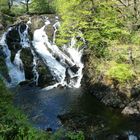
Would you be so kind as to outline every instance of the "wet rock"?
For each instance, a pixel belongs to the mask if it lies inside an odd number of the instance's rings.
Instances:
[[[101,100],[101,102],[103,102],[106,106],[110,106],[116,108],[124,108],[127,102],[125,104],[125,98],[122,98],[121,95],[120,97],[118,93],[111,92],[107,92],[109,93],[105,95]]]
[[[75,65],[71,67],[70,66],[70,70],[75,73],[77,72],[79,68]]]
[[[2,55],[1,57],[0,55],[0,73],[9,83],[11,79],[9,76],[8,71],[8,70],[6,66],[5,60]]]
[[[48,132],[52,132],[52,128],[48,128],[44,131]]]
[[[16,26],[13,26],[11,30],[7,33],[6,38],[6,42],[8,46],[11,51],[11,61],[13,61],[15,57],[15,55],[18,51],[19,50],[23,47],[20,45],[20,36],[18,31],[19,25],[14,25]]]
[[[116,134],[108,136],[107,140],[139,140],[139,136],[133,132],[129,131],[131,132],[123,132],[120,134]]]
[[[22,23],[21,25],[20,23],[20,32],[23,33],[26,29],[26,24]]]
[[[63,125],[63,126],[69,130],[74,131],[83,131],[86,136],[86,139],[90,139],[89,140],[93,138],[93,133],[94,135],[97,131],[98,133],[98,134],[103,132],[104,131],[108,130],[107,124],[105,120],[103,120],[105,119],[101,117],[94,115],[96,116],[92,116],[80,113],[81,114],[69,113],[68,114],[60,115],[57,116],[60,120]]]
[[[129,103],[129,99],[122,93],[120,93],[117,91],[113,89],[108,86],[105,85],[101,83],[96,83],[90,87],[91,86],[87,85],[89,86],[88,89],[84,89],[86,90],[90,91],[88,92],[94,95],[99,100],[107,106],[109,106],[115,108],[123,108]]]
[[[3,30],[4,28],[4,27],[0,22],[0,30]]]
[[[43,27],[44,23],[44,21],[41,16],[35,16],[37,15],[33,16],[32,15],[31,21],[32,25],[31,26],[31,32],[34,32],[35,30],[40,28]]]
[[[129,93],[131,93],[131,97],[134,98],[138,97],[138,96],[140,92],[140,85],[137,85],[131,88],[131,92]]]
[[[33,79],[33,71],[32,73],[33,65],[33,56],[31,52],[31,49],[29,48],[23,48],[21,52],[21,59],[23,63],[24,66],[25,76],[26,79],[29,80]]]
[[[38,82],[38,86],[43,87],[47,86],[52,85],[55,83],[55,78],[54,80],[52,75],[51,75],[50,71],[45,65],[43,62],[44,61],[39,60],[38,63],[38,69],[39,77]]]
[[[138,96],[138,97],[132,100],[122,111],[123,114],[126,115],[140,115],[140,96]]]
[[[33,86],[33,82],[29,80],[25,80],[27,81],[23,81],[18,84],[23,87],[24,86]]]

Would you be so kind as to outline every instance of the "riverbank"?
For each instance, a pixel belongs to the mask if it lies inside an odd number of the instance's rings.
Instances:
[[[140,114],[139,105],[139,97],[140,89],[139,82],[140,84],[139,78],[140,80],[139,68],[140,64],[139,63],[139,56],[140,50],[138,45],[131,44],[127,44],[113,43],[107,48],[107,53],[109,54],[104,57],[100,57],[102,58],[97,57],[95,53],[87,49],[85,52],[85,56],[83,58],[85,62],[85,65],[83,83],[84,87],[92,94],[96,96],[98,100],[99,100],[107,106],[110,106],[114,108],[121,108],[124,115],[132,115],[137,116]],[[131,50],[132,55],[131,61],[129,57],[129,52]]]

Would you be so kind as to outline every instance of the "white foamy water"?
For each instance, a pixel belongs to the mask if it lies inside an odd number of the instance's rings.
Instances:
[[[21,82],[26,80],[25,78],[24,67],[22,61],[20,57],[20,55],[22,48],[30,47],[30,45],[28,35],[28,27],[26,24],[26,28],[21,34],[21,29],[20,31],[21,26],[18,27],[18,31],[20,38],[20,44],[22,47],[15,55],[15,57],[13,62],[11,62],[11,52],[8,45],[7,46],[6,39],[6,34],[7,36],[8,32],[12,30],[12,27],[9,28],[7,32],[7,33],[4,33],[0,41],[0,43],[1,47],[2,45],[3,51],[5,55],[6,56],[5,61],[11,81],[8,85],[13,86],[15,86]]]
[[[11,61],[11,52],[8,47],[8,46],[5,41],[6,39],[6,33],[4,33],[4,34],[1,40],[0,39],[0,44],[3,48],[3,52],[5,53],[6,57],[5,59],[6,65],[8,69],[9,74],[11,81],[9,84],[10,86],[14,86],[21,82],[22,81],[26,80],[25,79],[25,76],[22,63],[21,62],[20,55],[20,51],[18,51],[18,52],[15,56],[14,65]],[[11,29],[10,27],[9,32]]]
[[[33,57],[33,67],[32,71],[34,76],[33,79],[36,85],[38,85],[39,74],[37,70],[37,60],[41,58],[46,66],[47,67],[48,67],[50,71],[54,81],[56,81],[56,83],[46,88],[48,90],[58,86],[64,86],[72,88],[75,87],[75,88],[79,88],[81,84],[82,75],[83,63],[81,62],[81,58],[83,53],[83,49],[76,48],[76,39],[73,37],[68,45],[64,45],[61,49],[55,44],[56,36],[57,31],[60,25],[60,21],[59,23],[57,16],[56,19],[56,23],[52,25],[54,30],[53,37],[53,43],[49,40],[45,30],[49,24],[51,24],[47,17],[45,17],[44,20],[44,26],[41,28],[34,31],[33,40],[32,42],[34,49],[30,46],[30,41],[28,37],[28,25],[31,25],[31,17],[29,20],[26,25],[22,24],[18,26],[17,31],[19,35],[20,39],[20,41],[21,49],[17,51],[13,62],[11,62],[11,52],[6,42],[6,36],[8,32],[12,30],[12,26],[11,29],[10,27],[7,33],[5,33],[1,39],[0,43],[3,47],[3,52],[4,52],[6,56],[5,60],[9,73],[11,80],[10,84],[14,86],[21,82],[22,81],[26,80],[25,77],[24,66],[20,57],[20,54],[23,48],[25,48],[30,47]],[[36,56],[39,55],[39,57]]]
[[[26,29],[22,32],[24,33],[21,33],[21,28],[20,30],[21,26],[20,25],[18,31],[20,38],[20,43],[22,46],[22,48],[30,47],[30,42],[28,36],[28,25],[26,25]]]
[[[48,90],[52,88],[56,87],[59,85],[71,87],[79,88],[81,84],[82,74],[83,65],[81,61],[82,53],[83,55],[83,50],[78,50],[80,49],[76,48],[76,42],[75,38],[72,38],[71,41],[70,45],[68,46],[63,47],[64,52],[61,50],[59,48],[56,44],[55,46],[55,38],[58,26],[60,26],[60,25],[59,21],[55,21],[57,22],[53,25],[54,30],[53,43],[49,40],[47,35],[45,31],[44,30],[50,23],[51,22],[47,19],[45,22],[45,24],[42,28],[35,30],[33,40],[33,44],[36,51],[41,57],[44,62],[49,68],[51,73],[55,80],[57,80],[57,83],[53,85],[46,88]],[[74,68],[75,66],[76,71],[73,71],[72,68]]]
[[[59,27],[60,27],[60,23],[58,19],[58,17],[54,17],[56,18],[56,22],[53,26],[54,30],[53,39],[53,44],[55,44],[56,37],[56,33]]]
[[[38,59],[34,51],[32,50],[31,50],[33,57],[33,68],[32,72],[33,70],[34,80],[36,84],[37,87],[38,85],[39,73],[38,74],[37,67],[37,61]]]

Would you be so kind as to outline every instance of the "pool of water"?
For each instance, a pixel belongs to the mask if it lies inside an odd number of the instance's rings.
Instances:
[[[97,100],[94,96],[87,93],[87,92],[80,88],[81,89],[60,89],[58,88],[47,91],[48,90],[42,90],[37,88],[26,87],[22,88],[19,88],[15,97],[14,101],[15,105],[22,109],[28,116],[30,121],[35,127],[43,129],[52,128],[53,132],[54,131],[61,127],[64,127],[68,124],[64,125],[63,122],[59,119],[58,115],[70,114],[74,114],[74,117],[71,117],[71,121],[75,122],[75,117],[77,120],[78,116],[83,122],[79,122],[82,124],[83,123],[83,127],[89,127],[89,125],[94,121],[92,120],[96,121],[96,118],[99,118],[103,121],[99,121],[99,126],[100,126],[104,125],[102,130],[99,134],[95,133],[94,137],[95,136],[97,140],[107,140],[108,135],[113,135],[125,133],[130,134],[130,133],[134,133],[139,136],[140,132],[140,120],[132,118],[125,117],[121,115],[120,111],[112,108],[106,107]],[[136,140],[131,137],[130,140]],[[98,121],[97,120],[96,126],[98,125]],[[87,119],[82,119],[85,117]],[[94,126],[92,126],[93,128],[94,130]],[[82,127],[82,125],[79,126]],[[102,129],[102,127],[99,128]]]

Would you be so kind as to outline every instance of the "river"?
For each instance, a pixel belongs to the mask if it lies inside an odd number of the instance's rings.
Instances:
[[[113,109],[105,106],[101,103],[93,96],[84,91],[82,88],[76,89],[69,89],[55,88],[49,91],[36,88],[24,87],[18,89],[14,101],[16,106],[20,108],[27,114],[32,125],[38,128],[44,129],[51,128],[53,132],[60,128],[66,128],[73,129],[75,128],[79,130],[85,131],[88,135],[92,135],[98,140],[111,140],[115,136],[120,136],[133,134],[133,136],[138,136],[130,139],[127,140],[137,140],[140,132],[140,122],[136,119],[122,116],[119,110]]]

